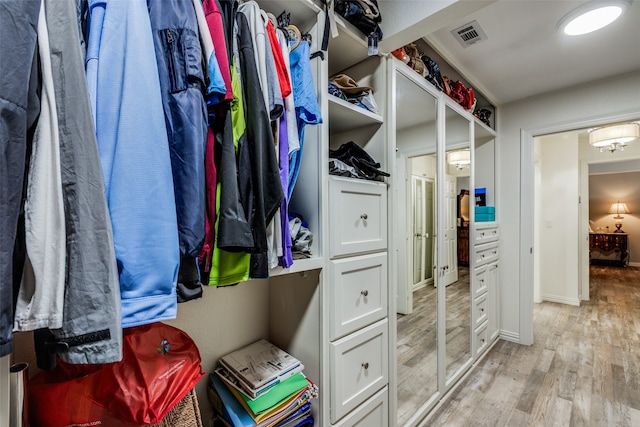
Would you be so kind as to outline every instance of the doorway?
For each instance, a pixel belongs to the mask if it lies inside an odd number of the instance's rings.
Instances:
[[[579,306],[581,300],[589,300],[589,240],[590,222],[595,220],[595,224],[606,232],[606,227],[614,229],[612,217],[601,210],[597,218],[589,213],[590,188],[589,183],[590,170],[603,174],[628,173],[640,169],[638,160],[631,160],[640,157],[640,147],[631,146],[623,152],[603,153],[588,144],[588,128],[550,134],[534,138],[535,167],[534,248],[534,302],[549,301]],[[620,198],[630,198],[634,190],[634,180],[619,179],[605,191],[610,204]],[[631,228],[636,220],[629,218]]]

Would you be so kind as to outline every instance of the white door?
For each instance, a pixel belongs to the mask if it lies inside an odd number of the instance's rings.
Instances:
[[[413,257],[412,255],[413,264],[411,270],[413,275],[412,288],[414,290],[432,282],[433,278],[434,249],[433,246],[433,213],[434,207],[433,180],[418,176],[412,176],[412,192],[413,206],[412,210],[413,214],[412,221],[413,226],[412,235],[413,246],[412,247]]]
[[[443,282],[445,286],[458,281],[457,243],[457,227],[456,223],[457,209],[457,194],[456,177],[449,175],[445,175],[444,188],[445,217],[443,218],[444,222],[444,250],[447,258],[445,266],[449,267],[444,270]]]

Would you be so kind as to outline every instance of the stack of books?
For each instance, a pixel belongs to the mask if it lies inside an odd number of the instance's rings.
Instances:
[[[318,389],[303,373],[304,366],[299,360],[264,339],[256,342],[222,357],[216,370],[209,377],[208,394],[219,421],[224,425],[231,427],[313,427],[314,423],[311,413],[311,398],[317,397]]]

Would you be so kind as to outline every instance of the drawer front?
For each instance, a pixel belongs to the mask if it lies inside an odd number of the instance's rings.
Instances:
[[[370,324],[387,317],[387,300],[388,296],[387,285],[387,252],[378,253],[330,261],[330,276],[331,280],[330,291],[331,298],[330,315],[330,339],[335,340]]]
[[[365,403],[349,414],[342,420],[338,424],[334,424],[333,427],[384,427],[388,426],[388,387],[386,387],[377,393]]]
[[[479,327],[475,331],[475,347],[476,351],[475,352],[476,356],[480,355],[487,349],[489,344],[488,337],[487,325],[486,323]]]
[[[375,324],[367,327],[331,344],[330,351],[330,361],[331,367],[330,381],[331,423],[334,423],[361,404],[388,383],[388,321],[385,319]]]
[[[488,279],[489,281],[488,272],[488,265],[484,265],[474,269],[474,274],[472,287],[473,289],[473,294],[474,298],[478,297],[486,293],[488,288]]]
[[[499,230],[497,226],[493,224],[488,226],[483,224],[481,225],[477,223],[476,224],[474,239],[474,244],[481,244],[496,241],[499,239]]]
[[[330,177],[329,181],[330,207],[329,205],[330,253],[331,258],[354,254],[384,250],[387,246],[387,191],[386,184],[361,180]]]
[[[488,307],[487,292],[485,294],[475,299],[475,307],[474,316],[475,318],[474,327],[478,327],[488,319]]]
[[[498,242],[493,242],[495,243],[491,243],[480,245],[474,246],[475,266],[478,267],[498,260],[499,256],[498,249]]]

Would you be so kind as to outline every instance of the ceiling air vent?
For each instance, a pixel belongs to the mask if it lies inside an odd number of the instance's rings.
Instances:
[[[474,20],[451,31],[451,32],[464,48],[469,46],[480,41],[487,39],[487,36],[479,25],[477,21]]]

